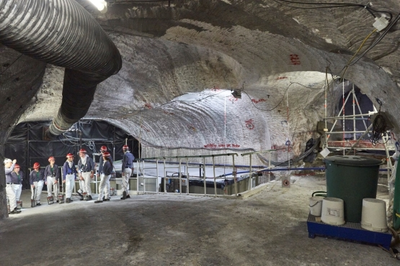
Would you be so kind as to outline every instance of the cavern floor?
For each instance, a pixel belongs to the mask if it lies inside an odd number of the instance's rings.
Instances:
[[[122,201],[116,195],[111,202],[99,203],[76,201],[70,204],[43,205],[35,208],[24,208],[21,214],[14,215],[0,222],[0,249],[1,265],[277,265],[281,266],[286,265],[396,265],[400,263],[379,247],[320,237],[313,239],[308,238],[306,222],[308,214],[309,197],[313,191],[325,189],[325,178],[313,176],[293,177],[290,188],[282,188],[280,181],[268,183],[260,193],[246,199],[233,199],[178,195],[141,195]],[[387,197],[384,187],[380,186],[379,198]]]

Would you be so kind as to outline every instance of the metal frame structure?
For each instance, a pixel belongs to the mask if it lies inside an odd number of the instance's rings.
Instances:
[[[199,176],[203,181],[204,191],[203,195],[207,195],[206,176],[206,158],[212,158],[212,163],[214,186],[214,195],[218,197],[217,190],[217,182],[215,158],[223,156],[231,157],[232,159],[233,177],[234,183],[235,195],[238,195],[237,180],[237,173],[235,163],[235,156],[239,155],[236,153],[227,153],[225,154],[182,156],[174,156],[158,157],[142,158],[138,159],[136,164],[137,174],[137,189],[136,191],[138,194],[143,191],[139,191],[139,179],[143,178],[144,189],[143,193],[150,193],[155,191],[146,191],[145,184],[145,179],[157,179],[155,193],[159,193],[158,186],[159,188],[159,178],[164,178],[163,187],[164,193],[168,193],[166,185],[169,179],[179,180],[179,189],[178,193],[182,194],[182,190],[183,182],[186,182],[187,189],[185,194],[189,194],[190,188],[190,181],[189,168],[199,168]],[[146,170],[150,170],[155,168],[156,172],[156,176],[146,174]],[[201,159],[203,163],[189,163],[189,159]],[[162,161],[163,167],[163,175],[159,175],[159,167],[160,161]],[[172,176],[168,174],[172,172],[166,169],[177,169],[171,173],[178,173],[178,176]],[[146,162],[156,163],[156,166],[147,167]],[[177,158],[178,162],[167,162],[167,160],[172,160]],[[187,177],[183,177],[184,174]]]
[[[345,99],[344,81],[343,83],[342,94],[343,99],[341,108],[339,111],[338,115],[333,117],[327,117],[325,112],[325,130],[324,128],[325,136],[325,148],[338,149],[343,150],[343,155],[349,154],[353,149],[354,153],[357,150],[372,150],[385,151],[387,166],[388,186],[393,167],[390,157],[390,151],[395,151],[395,144],[392,142],[389,132],[382,136],[383,144],[374,144],[365,141],[363,146],[359,145],[365,135],[369,133],[372,128],[372,122],[368,127],[365,121],[370,119],[371,115],[378,113],[378,112],[374,106],[374,111],[363,114],[358,100],[355,93],[355,87],[353,83],[351,90]],[[352,98],[352,114],[345,114],[345,107],[351,96]],[[342,134],[344,140],[340,141],[329,141],[329,139],[331,134]],[[345,131],[345,120],[353,120],[353,131]],[[362,120],[365,128],[365,131],[356,130],[356,120]],[[339,119],[342,121],[342,131],[333,131]],[[327,120],[335,120],[330,130],[328,132],[327,124]],[[345,140],[345,134],[353,134],[352,141]],[[357,138],[357,134],[362,133],[362,135]],[[356,107],[359,112],[359,114],[356,114]],[[327,107],[325,102],[325,110]],[[329,143],[333,145],[329,147]]]
[[[253,189],[253,185],[254,173],[258,173],[258,172],[273,168],[271,166],[271,153],[278,151],[275,149],[270,149],[272,150],[267,150],[251,152],[241,154],[241,156],[249,156],[249,176],[250,180],[249,185],[249,190],[251,190]],[[252,165],[252,155],[255,154],[259,154],[261,153],[268,153],[269,156],[268,161],[268,167],[260,170],[254,171],[253,172]],[[270,180],[271,171],[268,171],[268,183]]]

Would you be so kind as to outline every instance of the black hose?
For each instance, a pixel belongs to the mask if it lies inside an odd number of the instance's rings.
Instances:
[[[272,161],[270,161],[271,165],[272,164],[276,166],[288,166],[289,164],[292,165],[295,163],[299,162],[299,161],[304,159],[304,158],[312,153],[317,149],[318,149],[320,142],[320,138],[317,138],[313,146],[309,149],[297,157],[295,158],[280,162]],[[259,154],[257,154],[260,160],[266,164],[268,164],[269,162],[269,159],[268,159],[263,156]]]
[[[94,97],[95,89],[98,84],[119,71],[122,65],[121,55],[115,45],[92,16],[80,5],[75,0],[32,0],[28,1],[14,0],[0,0],[0,42],[24,54],[45,62],[66,68],[64,79],[62,104],[49,129],[50,135],[58,135],[67,130],[76,122],[86,114]]]

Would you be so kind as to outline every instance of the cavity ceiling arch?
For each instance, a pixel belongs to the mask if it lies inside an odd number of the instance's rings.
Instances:
[[[252,93],[253,88],[258,88],[268,85],[268,78],[283,73],[289,73],[295,71],[314,71],[325,72],[328,65],[333,74],[339,73],[348,60],[349,56],[325,52],[308,46],[298,41],[265,33],[259,33],[259,39],[268,40],[268,45],[259,52],[263,56],[265,62],[253,69],[250,61],[242,61],[243,57],[237,57],[236,53],[227,55],[225,50],[214,45],[213,40],[205,38],[207,45],[194,38],[190,38],[190,43],[184,44],[164,40],[127,36],[112,36],[118,47],[128,44],[131,39],[134,43],[128,51],[135,54],[139,51],[143,51],[142,57],[131,57],[123,52],[124,66],[118,75],[112,77],[100,84],[96,94],[106,96],[106,103],[96,96],[87,116],[96,119],[127,121],[120,123],[114,123],[136,138],[141,134],[139,128],[146,128],[147,143],[157,146],[172,147],[181,146],[174,144],[176,138],[192,137],[194,133],[187,129],[192,127],[183,120],[177,120],[174,116],[162,114],[157,115],[162,120],[170,121],[169,125],[176,125],[167,130],[165,125],[158,124],[150,117],[144,122],[139,122],[136,116],[138,111],[156,108],[171,101],[174,97],[190,92],[198,92],[206,88],[213,88],[222,84],[222,88],[233,88],[245,81],[247,92]],[[384,98],[378,84],[388,84],[387,91],[394,91],[398,88],[390,79],[387,73],[372,62],[361,61],[347,71],[347,77],[360,87],[373,99],[379,96],[382,102],[395,101],[391,98]],[[192,77],[191,86],[177,86],[186,78],[184,74],[176,75],[176,64],[169,64],[173,69],[167,74],[155,79],[151,76],[143,80],[143,71],[137,71],[137,63],[146,68],[155,68],[153,75],[157,76],[158,62],[165,63],[161,60],[147,61],[145,55],[150,56],[152,47],[160,55],[159,58],[170,58],[169,61],[179,60],[179,54],[186,49],[185,57],[192,51],[198,52],[186,72],[195,72],[203,69],[202,73]],[[186,142],[185,147],[203,147],[208,144],[216,144],[204,135],[211,135],[217,131],[198,130],[198,128],[206,129],[206,124],[212,125],[221,124],[223,120],[223,115],[218,115],[199,126],[193,126],[197,131],[196,143],[189,146]],[[233,72],[228,74],[230,78],[227,81],[226,76],[222,79],[214,75],[209,81],[203,78],[208,77],[210,70],[219,67]],[[204,61],[214,56],[224,58],[222,65],[220,60],[215,60],[215,64],[204,69]],[[119,95],[118,89],[122,83],[129,87],[122,99]],[[233,131],[238,127],[244,125],[242,120],[238,119],[228,131]],[[300,60],[301,64],[293,64],[290,57],[293,53],[299,56],[294,60]],[[153,79],[152,86],[146,87],[145,80]],[[259,147],[253,149],[268,148],[269,140]],[[194,116],[192,120],[194,124],[206,117],[198,118]],[[231,144],[239,144],[241,137],[237,136],[238,142],[233,140]],[[161,96],[153,91],[158,88],[162,92]],[[240,48],[243,43],[238,41],[235,47]],[[144,50],[146,43],[151,43],[151,47],[146,46],[148,50]],[[202,57],[201,51],[207,51],[206,56]],[[187,112],[187,116],[193,115],[197,112]],[[280,87],[278,79],[274,85]],[[164,86],[163,82],[170,84]],[[148,123],[152,120],[154,124]],[[271,93],[267,91],[265,95]],[[151,103],[149,107],[145,105]]]

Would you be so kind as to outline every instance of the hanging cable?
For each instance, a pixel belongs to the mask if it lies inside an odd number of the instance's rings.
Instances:
[[[389,22],[392,18],[392,13],[389,11],[382,11],[373,9],[370,5],[370,4],[365,5],[361,4],[349,3],[337,3],[339,2],[331,3],[307,2],[291,1],[287,0],[274,0],[274,1],[282,4],[283,3],[281,2],[291,4],[300,5],[300,6],[296,6],[286,5],[293,8],[302,9],[316,9],[335,8],[339,8],[356,7],[360,8],[365,9],[375,18],[378,16],[375,14],[387,14],[389,17]],[[312,7],[301,7],[301,4],[305,6],[310,5],[315,5]]]
[[[366,36],[357,50],[354,54],[348,61],[342,71],[343,71],[343,74],[339,75],[341,76],[341,81],[343,81],[348,68],[353,60],[360,51],[366,42],[372,35],[373,34],[378,30],[376,29],[373,30],[373,31]]]
[[[362,57],[379,43],[387,34],[400,19],[400,12],[393,21],[385,28],[384,32],[380,35],[378,39],[373,42],[356,60],[350,64],[348,65],[351,66],[357,63]]]

